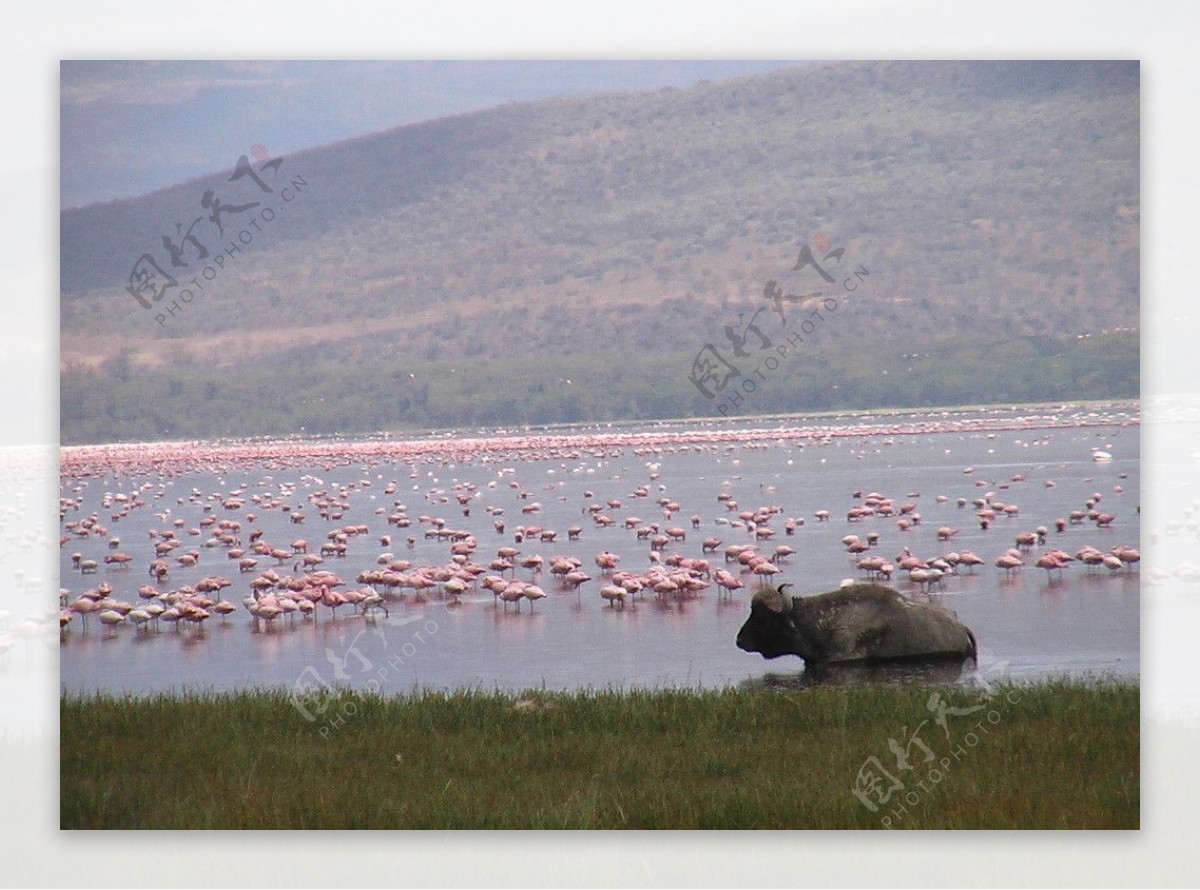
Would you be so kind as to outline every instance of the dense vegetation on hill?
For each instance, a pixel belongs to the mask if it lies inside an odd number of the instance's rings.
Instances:
[[[1137,395],[1139,262],[1138,68],[1136,63],[863,63],[803,67],[687,89],[519,104],[407,127],[287,157],[261,178],[275,190],[263,193],[247,177],[228,182],[240,146],[232,147],[229,169],[143,198],[65,211],[62,216],[62,441],[263,433],[368,431],[384,428],[704,415],[720,410],[687,379],[706,342],[747,374],[760,359],[752,336],[737,360],[725,326],[740,332],[753,318],[775,346],[806,317],[789,305],[786,328],[762,293],[770,280],[788,294],[838,293],[839,307],[730,413]],[[225,215],[223,236],[204,218],[195,229],[213,256],[266,207],[276,211],[175,316],[155,321],[179,291],[146,311],[123,288],[138,257],[149,251],[169,270],[160,236],[206,212],[198,204],[206,188],[230,206],[260,200],[260,208]],[[831,286],[812,268],[793,269],[805,244],[836,280]],[[869,272],[852,295],[839,288],[855,268]],[[188,246],[189,274],[200,271]]]
[[[519,355],[470,361],[411,358],[385,351],[369,364],[342,361],[334,344],[288,350],[266,362],[248,363],[234,374],[193,361],[173,362],[156,374],[134,374],[130,357],[124,352],[97,369],[70,364],[63,375],[62,414],[72,418],[73,442],[256,435],[266,431],[330,434],[404,428],[496,426],[578,422],[607,418],[644,419],[717,415],[724,404],[727,416],[853,408],[900,407],[1041,401],[1054,402],[1138,396],[1138,340],[1132,334],[1112,334],[1099,338],[1065,341],[1028,337],[987,345],[941,342],[922,355],[830,349],[785,360],[736,405],[725,399],[707,401],[687,379],[694,354],[630,355],[598,364],[581,381],[578,363],[569,356]]]

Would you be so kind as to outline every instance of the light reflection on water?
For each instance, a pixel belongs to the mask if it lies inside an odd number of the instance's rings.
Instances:
[[[270,544],[285,547],[299,534],[316,543],[332,528],[365,523],[372,533],[352,539],[349,556],[325,562],[350,584],[385,548],[418,564],[444,564],[448,545],[424,538],[417,515],[443,516],[449,526],[473,532],[481,544],[476,558],[485,565],[523,523],[559,530],[559,542],[517,544],[523,554],[576,554],[592,578],[579,593],[563,592],[543,573],[544,600],[515,612],[485,593],[471,593],[456,607],[441,601],[389,603],[389,615],[368,623],[344,607],[335,619],[322,607],[316,620],[279,621],[257,630],[244,610],[194,627],[142,632],[123,626],[113,633],[76,618],[61,644],[61,683],[64,690],[132,692],[291,687],[306,670],[327,682],[397,694],[419,689],[561,689],[666,686],[702,687],[815,682],[798,658],[767,662],[734,646],[753,581],[726,603],[711,588],[693,601],[661,603],[648,599],[612,609],[598,597],[601,575],[591,559],[604,548],[622,556],[621,568],[637,572],[649,567],[648,546],[622,525],[628,515],[687,528],[687,541],[666,550],[700,558],[702,539],[714,534],[726,544],[750,541],[715,495],[730,490],[743,510],[778,503],[777,535],[763,550],[785,542],[800,552],[780,564],[795,593],[821,593],[858,574],[839,541],[847,533],[880,532],[879,553],[892,559],[905,547],[926,558],[964,547],[983,555],[988,564],[952,579],[932,598],[954,610],[1014,678],[1106,673],[1135,678],[1139,673],[1139,573],[1093,572],[1075,563],[1061,581],[1030,565],[1010,578],[990,564],[1021,532],[1048,525],[1051,545],[1073,553],[1086,543],[1103,550],[1138,542],[1138,428],[1115,424],[1102,427],[851,437],[816,443],[663,447],[638,456],[629,449],[554,461],[497,461],[494,456],[471,463],[298,468],[263,485],[262,469],[166,478],[164,496],[110,526],[137,560],[130,571],[103,571],[104,541],[69,541],[62,551],[62,583],[72,597],[105,579],[116,588],[114,597],[135,602],[150,557],[148,530],[167,526],[153,515],[166,510],[192,528],[203,514],[187,497],[194,487],[206,494],[236,488],[266,493],[309,472],[319,480],[298,485],[293,505],[311,493],[370,478],[373,486],[355,489],[350,508],[338,522],[324,522],[312,508],[303,527],[295,527],[281,511],[260,509],[252,527],[241,512],[216,514],[243,520],[242,536],[259,527]],[[203,550],[198,567],[173,569],[166,590],[218,573],[235,581],[222,595],[239,605],[252,575],[241,575],[221,548],[202,549],[205,536],[185,538],[185,548]],[[901,503],[914,500],[924,522],[905,533],[885,517],[851,524],[844,518],[855,490],[877,490]],[[1057,536],[1052,525],[1096,492],[1117,520],[1109,530],[1085,522]],[[991,490],[1021,513],[981,530],[969,502]],[[933,675],[844,671],[845,681],[963,681],[942,664]],[[152,477],[90,480],[78,518],[96,510],[104,491],[126,491]],[[595,527],[584,513],[586,505],[621,499],[612,528]],[[415,522],[407,531],[389,527],[376,507],[390,508],[399,498]],[[480,486],[467,518],[452,497],[456,481]],[[99,575],[82,577],[70,566],[72,551],[102,561]],[[677,501],[683,509],[668,523],[655,502],[661,496]],[[502,506],[508,532],[498,535],[484,506]],[[783,534],[783,517],[806,519],[793,538]],[[945,524],[960,530],[949,543],[938,543],[934,532]],[[1111,463],[1092,462],[1096,447],[1115,454]],[[567,527],[584,526],[581,541],[567,542]],[[519,509],[534,499],[543,509],[531,517]],[[630,496],[639,484],[651,488],[648,499]],[[833,521],[816,522],[813,513],[829,509]],[[394,535],[390,549],[378,545],[382,533]],[[388,497],[382,487],[393,478],[398,490]],[[694,513],[703,519],[697,532],[687,519]],[[522,501],[510,479],[531,493]],[[898,575],[897,588],[912,590]]]

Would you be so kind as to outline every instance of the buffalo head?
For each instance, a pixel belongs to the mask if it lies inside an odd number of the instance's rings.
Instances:
[[[784,655],[797,654],[797,630],[793,617],[793,607],[792,598],[785,595],[784,590],[790,584],[782,584],[777,588],[765,588],[755,592],[751,600],[751,614],[739,631],[736,640],[737,647],[748,652],[758,652],[766,659],[776,658]]]

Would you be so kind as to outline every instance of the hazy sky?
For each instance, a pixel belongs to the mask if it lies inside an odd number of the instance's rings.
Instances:
[[[484,108],[510,101],[623,90],[648,90],[757,73],[793,63],[762,61],[377,61],[224,61],[63,61],[61,69],[61,207],[67,207],[141,194],[226,166],[249,145],[259,143],[275,156],[409,123]]]

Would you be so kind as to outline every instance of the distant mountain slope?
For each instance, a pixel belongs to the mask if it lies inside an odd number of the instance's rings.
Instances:
[[[791,369],[746,410],[811,407],[818,390],[826,402],[858,351],[901,359],[950,345],[990,363],[1017,360],[1030,351],[1049,360],[1084,359],[1080,336],[1132,338],[1132,364],[1092,382],[1093,396],[1136,394],[1136,332],[1139,298],[1138,63],[1062,62],[854,63],[803,67],[687,89],[519,104],[402,128],[286,157],[261,175],[270,195],[245,176],[229,183],[238,146],[227,170],[137,199],[62,213],[63,438],[181,435],[192,423],[215,436],[228,432],[351,431],[409,424],[530,421],[704,413],[716,410],[686,379],[703,344],[731,347],[722,329],[766,307],[765,282],[812,293],[814,269],[794,268],[800,248],[822,236],[871,275],[804,360],[819,363],[801,379]],[[174,316],[156,323],[165,302],[144,310],[123,287],[143,252],[172,272],[160,237],[206,213],[199,201],[208,188],[225,204],[260,202],[259,208],[223,215],[224,237],[204,218],[194,230],[213,255],[233,242],[252,213],[275,211]],[[281,406],[263,365],[289,369],[297,394],[322,389],[340,408]],[[996,381],[960,364],[946,370],[962,378],[952,397],[985,400]],[[884,381],[858,391],[855,400],[918,401],[936,392],[905,394]],[[394,382],[364,400],[351,371]],[[437,404],[414,402],[407,383],[423,378],[437,395]],[[177,281],[200,270],[188,243]],[[237,419],[221,414],[222,395],[236,393]],[[605,382],[615,364],[642,377]],[[293,201],[282,202],[278,188],[291,180]],[[188,397],[199,379],[211,399]],[[571,393],[546,395],[570,378]],[[1032,394],[1009,386],[1007,399]],[[492,398],[514,400],[507,413]]]

